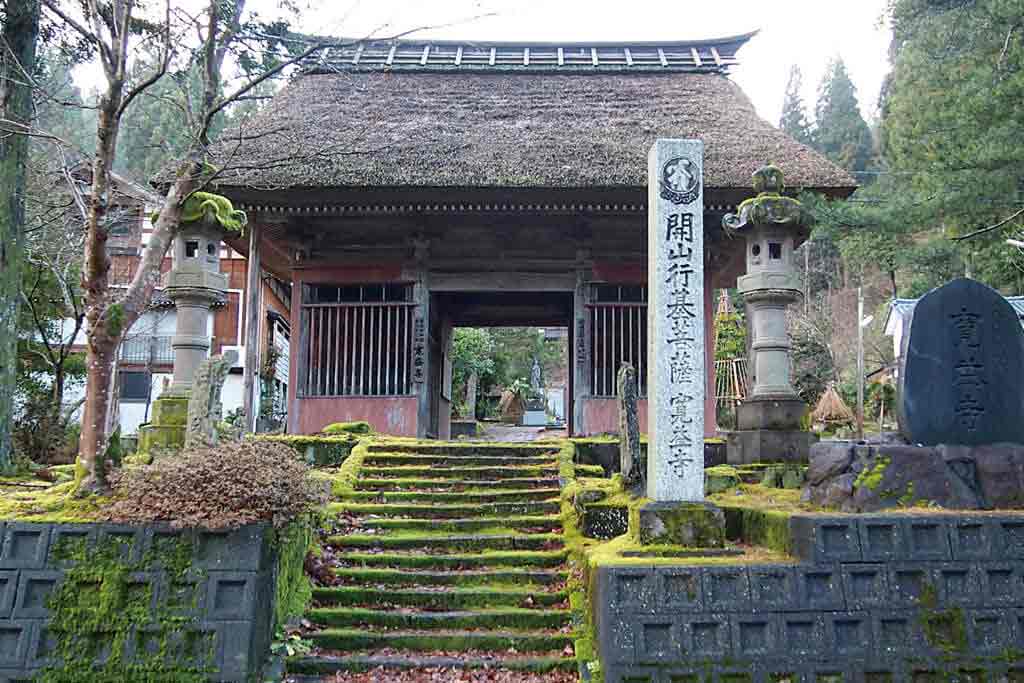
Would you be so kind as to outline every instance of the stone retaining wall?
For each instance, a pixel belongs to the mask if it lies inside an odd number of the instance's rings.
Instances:
[[[1024,516],[939,514],[933,515],[795,516],[789,521],[796,564],[703,564],[650,567],[605,566],[597,569],[594,610],[606,683],[762,683],[970,681],[993,680],[1024,681]]]
[[[272,532],[264,525],[252,525],[229,533],[177,531],[165,527],[98,524],[33,524],[0,522],[0,683],[25,683],[49,667],[61,667],[61,649],[87,647],[98,665],[120,660],[121,681],[131,679],[130,668],[137,665],[139,672],[157,670],[175,680],[247,681],[261,666],[270,644],[276,558],[271,543]],[[123,604],[109,611],[110,623],[72,635],[53,626],[51,608],[67,580],[80,602],[67,609],[91,609],[88,602],[101,592],[124,584]],[[84,571],[105,566],[111,575],[86,578]],[[118,623],[127,614],[146,616],[122,628]],[[86,672],[80,680],[91,680],[86,661],[73,664]],[[113,549],[113,555],[103,555],[104,549]]]

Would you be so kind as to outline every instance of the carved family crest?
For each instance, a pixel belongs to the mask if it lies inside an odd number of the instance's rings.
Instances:
[[[696,164],[690,159],[683,157],[676,157],[668,161],[663,165],[660,177],[661,197],[678,205],[689,204],[696,200],[700,192],[700,171]]]

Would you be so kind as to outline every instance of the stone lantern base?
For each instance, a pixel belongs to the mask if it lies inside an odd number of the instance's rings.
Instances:
[[[184,446],[189,400],[188,396],[170,396],[166,393],[154,401],[151,422],[139,428],[139,438],[138,453],[143,454],[151,454],[153,449],[179,449]]]
[[[729,433],[727,439],[727,463],[731,465],[740,465],[756,463],[808,463],[810,448],[817,438],[809,432],[797,430],[756,430],[740,430]]]
[[[737,408],[737,429],[742,430],[801,430],[802,422],[808,408],[807,404],[795,396],[764,396],[745,399]]]
[[[737,407],[737,422],[738,430],[730,433],[727,439],[727,463],[734,465],[771,462],[808,462],[810,447],[814,440],[813,435],[802,429],[801,423],[807,411],[807,405],[794,395],[750,397]]]

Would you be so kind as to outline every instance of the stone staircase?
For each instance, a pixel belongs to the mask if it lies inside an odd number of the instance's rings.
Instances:
[[[364,453],[352,491],[331,504],[331,512],[346,522],[343,532],[328,538],[325,554],[333,575],[332,585],[316,588],[307,619],[316,626],[307,636],[317,647],[312,655],[289,661],[289,672],[300,682],[338,671],[362,671],[383,667],[381,681],[389,670],[448,667],[491,668],[537,672],[574,669],[573,637],[566,585],[568,575],[559,500],[558,444],[503,445],[406,442],[374,442]]]

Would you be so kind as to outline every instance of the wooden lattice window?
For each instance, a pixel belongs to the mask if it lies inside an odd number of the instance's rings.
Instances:
[[[300,381],[304,396],[374,396],[407,395],[412,393],[413,375],[411,361],[415,304],[411,302],[411,285],[390,283],[367,285],[307,285],[303,293],[301,346],[304,360]]]
[[[591,396],[610,397],[616,395],[616,375],[622,361],[629,361],[636,370],[639,395],[647,396],[647,290],[646,286],[592,285],[592,303],[588,306],[592,344],[591,349],[590,370]]]

